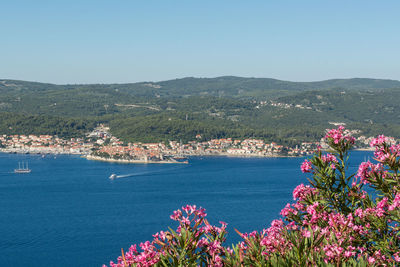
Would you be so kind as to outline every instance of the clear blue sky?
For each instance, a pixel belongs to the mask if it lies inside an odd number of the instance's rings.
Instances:
[[[400,79],[400,0],[373,1],[341,0],[246,1],[224,0],[178,0],[106,1],[72,0],[64,1],[58,0],[38,1],[0,0],[0,79],[15,79],[59,83],[97,83],[155,81],[191,76],[198,77],[213,77],[227,75],[254,77],[267,77],[295,81],[310,81],[335,78],[362,77]]]

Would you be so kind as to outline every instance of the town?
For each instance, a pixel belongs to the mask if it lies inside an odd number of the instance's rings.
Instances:
[[[189,156],[203,156],[207,155],[241,157],[288,157],[305,156],[310,155],[315,152],[318,148],[325,149],[327,146],[323,139],[315,142],[304,142],[294,147],[286,147],[273,142],[267,143],[262,140],[252,138],[243,140],[228,138],[214,139],[207,141],[199,141],[200,135],[195,136],[197,140],[186,143],[175,141],[170,141],[167,143],[129,143],[125,144],[117,138],[111,135],[107,126],[100,125],[83,138],[73,138],[66,140],[50,135],[13,135],[9,136],[5,135],[0,135],[0,152],[12,153],[41,154],[77,154],[93,160],[118,161],[122,162],[143,163],[180,163],[179,159],[184,159]],[[367,137],[360,135],[356,140],[357,148],[367,148],[372,137]],[[348,134],[360,134],[357,130],[347,131]],[[390,142],[396,143],[395,138],[390,138]]]

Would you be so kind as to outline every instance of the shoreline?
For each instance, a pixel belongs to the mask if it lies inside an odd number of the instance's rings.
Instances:
[[[0,148],[0,152],[2,153],[15,154],[25,154],[44,155],[84,155],[88,152],[76,151],[54,150],[50,149],[43,149],[45,150],[37,149],[31,149],[33,150],[28,149],[4,148]]]
[[[105,158],[97,156],[94,156],[84,152],[57,151],[49,150],[40,151],[38,150],[14,149],[0,149],[0,153],[14,154],[18,154],[47,155],[79,155],[83,158],[85,158],[88,160],[94,160],[108,162],[133,163],[185,163],[183,162],[168,160],[162,160],[158,161],[150,160],[147,161],[143,160],[135,160],[119,159]],[[210,156],[221,157],[244,158],[287,158],[304,157],[304,155],[295,156],[289,155],[285,155],[271,154],[267,155],[253,154],[234,154],[223,152],[219,153],[208,153],[188,154],[184,154],[185,157],[206,157]],[[166,155],[169,156],[174,156],[172,155]]]
[[[4,148],[0,148],[0,153],[15,154],[21,154],[44,155],[78,155],[88,160],[92,160],[99,161],[116,163],[133,164],[184,164],[188,162],[184,162],[173,160],[149,160],[139,159],[135,160],[131,159],[121,159],[105,158],[89,154],[88,151],[67,151],[63,150],[43,149],[45,150],[37,149],[31,149]],[[274,154],[262,155],[254,153],[246,154],[235,154],[224,152],[219,153],[208,153],[188,154],[184,154],[185,157],[221,157],[244,158],[298,158],[310,156],[311,155],[284,155]],[[360,148],[352,149],[352,151],[374,151],[374,148],[369,147],[365,148]],[[172,155],[166,155],[169,156],[174,156]]]
[[[88,160],[102,161],[105,162],[122,163],[131,164],[129,163],[138,164],[187,164],[188,162],[171,161],[167,160],[153,161],[155,160],[137,160],[119,159],[105,158],[97,156],[87,155],[83,155],[82,157],[87,159]]]
[[[205,156],[206,157],[210,156],[221,157],[243,158],[284,158],[301,157],[305,157],[301,155],[300,156],[282,155],[275,154],[271,155],[267,155],[253,154],[234,154],[223,152],[222,153],[212,154],[205,153],[203,154],[184,154],[185,156],[190,157],[201,157]]]

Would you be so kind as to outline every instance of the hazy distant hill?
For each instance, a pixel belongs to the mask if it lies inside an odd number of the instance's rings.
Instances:
[[[374,89],[400,88],[400,81],[390,80],[368,79],[354,78],[356,79],[340,79],[312,82],[292,82],[266,78],[245,78],[228,76],[213,78],[185,78],[155,83],[161,86],[160,91],[164,91],[170,94],[175,92],[181,95],[210,95],[219,96],[242,97],[254,96],[255,97],[273,97],[290,94],[300,91],[322,89],[342,88],[363,90]]]
[[[301,91],[340,88],[352,90],[372,90],[377,89],[400,88],[400,81],[379,79],[356,78],[352,79],[337,79],[314,82],[292,82],[266,78],[246,78],[230,76],[224,76],[215,78],[194,78],[190,77],[186,78],[157,82],[147,82],[120,84],[102,84],[70,85],[61,85],[11,80],[0,80],[0,92],[5,93],[37,92],[38,91],[44,92],[54,90],[67,90],[76,89],[89,91],[92,90],[99,90],[109,92],[119,92],[140,97],[166,97],[199,96],[238,97],[276,97],[288,95]]]

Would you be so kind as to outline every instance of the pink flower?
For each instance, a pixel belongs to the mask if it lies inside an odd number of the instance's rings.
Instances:
[[[222,249],[221,242],[217,240],[214,241],[208,244],[208,251],[209,251],[211,255],[213,255],[217,253]]]
[[[400,262],[400,255],[399,254],[400,252],[396,252],[393,256],[395,261],[398,262]]]
[[[198,241],[197,247],[201,248],[202,247],[207,246],[209,243],[207,239],[203,237],[203,238]]]
[[[328,154],[322,156],[322,158],[323,162],[328,163],[326,162],[330,163],[333,162],[337,163],[338,162],[335,156],[331,154],[328,153]]]
[[[232,249],[228,247],[229,248],[226,248],[227,253],[231,254],[232,255],[234,251],[232,250],[234,249]]]
[[[387,207],[388,199],[387,197],[384,197],[382,200],[377,203],[377,208],[382,209],[386,207]]]
[[[166,236],[165,232],[161,231],[160,232],[153,235],[154,238],[156,239],[160,239],[164,241],[165,241],[166,237]]]
[[[306,160],[302,163],[301,167],[301,171],[304,173],[309,172],[311,172],[312,168],[312,165],[310,161]]]
[[[200,218],[203,218],[207,216],[208,215],[204,212],[206,211],[205,209],[200,207],[200,208],[193,212]]]
[[[196,205],[186,205],[186,207],[182,207],[183,212],[184,211],[189,215],[191,215],[196,209]]]
[[[356,177],[359,177],[361,182],[363,182],[365,185],[367,182],[367,180],[369,176],[369,170],[372,163],[368,161],[369,162],[362,162],[359,167]]]
[[[289,206],[292,206],[288,203],[287,203],[284,209],[281,210],[280,215],[281,215],[285,217],[286,217],[291,214],[293,213],[295,214],[298,212],[294,212],[296,211]]]
[[[360,164],[356,177],[359,177],[361,182],[365,184],[369,183],[374,180],[370,180],[374,178],[375,180],[374,175],[378,175],[382,177],[382,178],[386,178],[387,172],[384,168],[383,164],[379,163],[378,164],[374,164],[368,161],[369,162],[364,162]]]
[[[383,162],[390,158],[390,153],[387,153],[387,152],[383,150],[379,150],[377,149],[374,153],[374,155],[378,161]]]
[[[387,143],[388,139],[383,135],[379,135],[378,137],[373,139],[370,143],[371,148],[372,147],[375,147],[383,145],[385,143]]]
[[[247,249],[246,243],[242,241],[242,242],[239,243],[239,248],[243,250]]]
[[[307,198],[309,196],[315,194],[315,189],[310,187],[309,185],[305,186],[303,185],[305,184],[300,184],[294,189],[293,194],[293,199],[296,200],[296,199],[303,200]]]
[[[396,145],[392,145],[390,148],[390,150],[391,154],[392,154],[397,157],[400,156],[400,144]]]
[[[182,214],[181,210],[175,210],[177,211],[173,211],[173,213],[170,217],[171,219],[177,221],[182,215]]]
[[[190,225],[190,221],[188,217],[182,217],[181,222],[182,223],[186,225]]]
[[[359,208],[355,210],[354,215],[359,216],[357,217],[363,218],[364,216],[363,210],[360,208]]]
[[[325,137],[325,138],[334,144],[337,145],[342,142],[350,144],[354,144],[355,140],[354,137],[348,136],[347,137],[344,133],[345,128],[342,126],[340,126],[336,129],[332,129],[328,131]]]
[[[400,207],[400,193],[397,193],[394,199],[392,204],[389,206],[388,210],[391,211],[392,211],[398,207]]]
[[[303,236],[307,238],[310,238],[311,236],[311,232],[307,230],[303,230],[302,233]]]
[[[225,222],[221,221],[218,222],[222,225],[222,228],[226,228],[227,225],[229,225]]]
[[[369,258],[368,256],[368,263],[371,264],[375,263],[376,260],[374,260],[376,259],[370,256]]]

